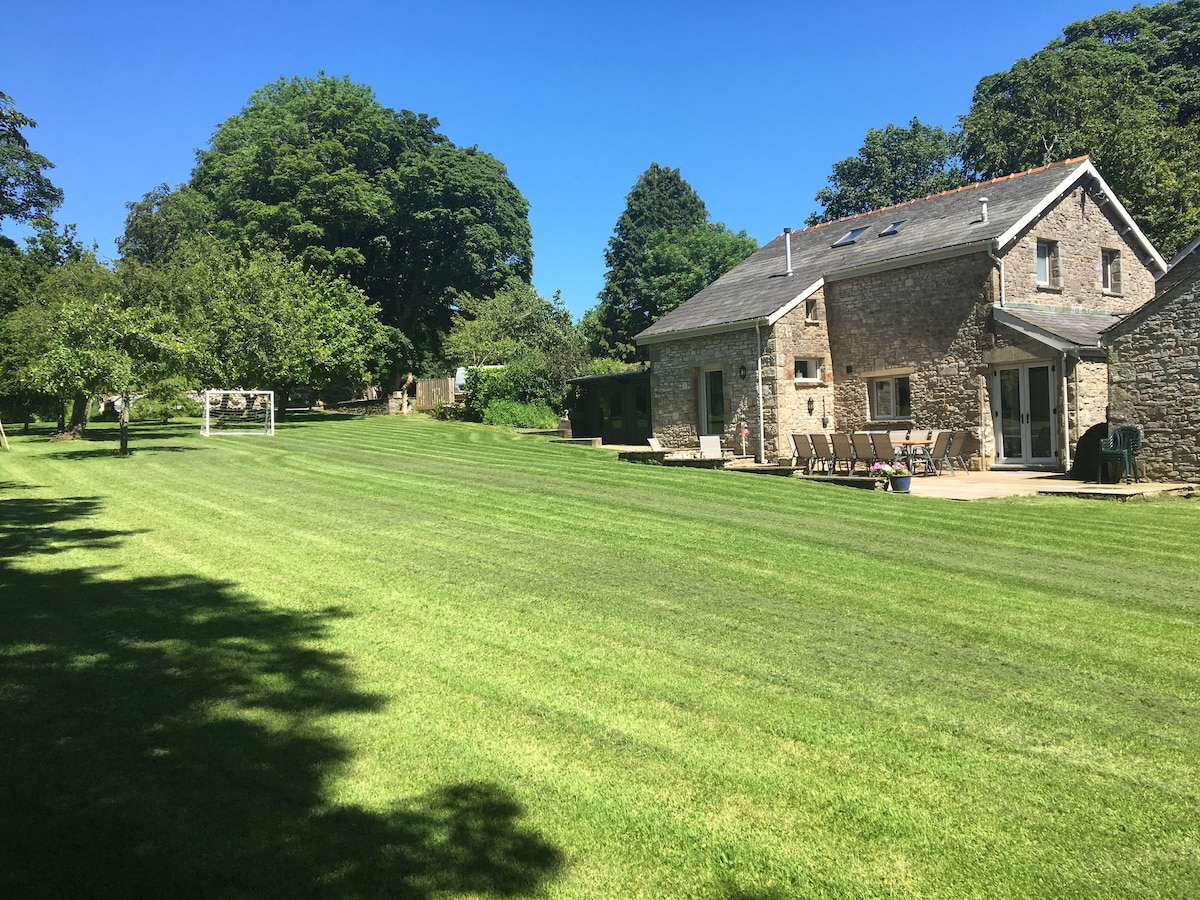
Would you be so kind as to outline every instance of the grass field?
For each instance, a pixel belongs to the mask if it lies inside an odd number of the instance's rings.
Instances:
[[[413,418],[295,420],[271,437],[201,438],[194,424],[135,428],[130,459],[114,458],[115,434],[97,428],[87,442],[49,444],[46,432],[11,436],[12,452],[0,452],[0,896],[9,897],[881,897],[1184,897],[1200,895],[1200,506],[1192,500],[1121,504],[1048,498],[957,503],[729,473],[626,465],[612,455],[491,428]]]

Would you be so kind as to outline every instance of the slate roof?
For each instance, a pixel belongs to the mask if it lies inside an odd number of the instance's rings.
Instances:
[[[1156,280],[1156,295],[1161,296],[1185,280],[1200,268],[1200,235],[1182,249],[1169,263],[1167,271]]]
[[[1091,310],[1062,307],[1010,304],[1004,307],[993,306],[993,314],[998,322],[1013,327],[1043,343],[1061,350],[1065,349],[1078,350],[1096,349],[1100,347],[1101,333],[1121,319],[1121,315],[1105,310]]]
[[[998,253],[1003,255],[1041,213],[1085,176],[1093,176],[1134,232],[1131,237],[1142,242],[1150,256],[1166,267],[1104,182],[1086,156],[971,185],[924,198],[791,232],[792,275],[786,275],[785,235],[781,234],[726,274],[636,336],[638,343],[652,343],[707,331],[720,331],[772,322],[826,281],[863,270],[879,270],[910,264],[917,258],[947,255],[998,244]],[[841,247],[832,246],[852,229],[865,229],[854,243]],[[988,198],[988,221],[982,221],[980,198]],[[893,234],[881,234],[895,223],[900,223]]]

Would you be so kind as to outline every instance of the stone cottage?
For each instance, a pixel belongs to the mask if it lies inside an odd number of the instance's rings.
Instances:
[[[1143,444],[1138,461],[1140,470],[1149,480],[1200,482],[1200,236],[1172,260],[1166,274],[1159,279],[1156,297],[1107,329],[1103,337],[1109,353],[1109,425],[1136,424],[1143,429]]]
[[[1099,333],[1154,295],[1155,276],[1167,266],[1086,156],[778,236],[752,256],[636,337],[650,352],[653,432],[667,446],[693,446],[701,434],[719,434],[731,449],[745,428],[752,453],[764,462],[788,455],[788,433],[927,428],[967,429],[977,438],[979,465],[1068,468],[1073,444],[1088,427],[1106,416],[1107,364]]]

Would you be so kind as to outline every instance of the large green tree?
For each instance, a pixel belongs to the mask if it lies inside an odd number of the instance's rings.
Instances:
[[[11,97],[0,91],[0,225],[5,218],[23,222],[52,215],[63,199],[62,191],[53,185],[44,172],[54,165],[44,156],[31,150],[22,130],[36,127],[36,122],[17,110]]]
[[[986,179],[1087,153],[1153,242],[1168,255],[1200,231],[1200,53],[1200,0],[1185,0],[1112,12],[1068,26],[1061,37],[1030,58],[1018,60],[1010,70],[984,77],[976,87],[970,111],[962,120],[964,162],[971,173]]]
[[[813,225],[923,197],[963,185],[967,182],[959,158],[959,138],[955,132],[948,133],[940,126],[928,126],[913,118],[907,128],[889,124],[883,129],[869,129],[857,155],[835,162],[827,184],[814,197],[823,208],[809,216],[805,223]]]
[[[213,273],[205,323],[196,336],[202,382],[209,384],[274,390],[281,415],[289,392],[300,385],[320,389],[333,385],[365,385],[375,377],[389,346],[389,329],[378,321],[378,312],[363,292],[341,276],[321,272],[277,251],[253,251],[247,258],[234,260],[226,269]]]
[[[171,252],[182,236],[208,230],[231,249],[275,247],[316,270],[347,277],[379,307],[382,321],[408,335],[417,348],[417,368],[435,368],[441,358],[441,339],[450,328],[457,296],[490,297],[512,278],[529,281],[533,270],[528,205],[498,160],[474,147],[458,148],[439,132],[436,118],[382,106],[368,86],[319,74],[316,78],[281,79],[254,92],[243,111],[220,124],[186,184],[173,192],[159,187],[131,206],[122,251],[150,263]],[[414,362],[393,359],[395,374]]]
[[[758,250],[757,242],[744,231],[733,232],[722,223],[705,223],[694,227],[671,230],[661,229],[649,235],[645,244],[643,265],[637,279],[638,294],[644,299],[637,313],[641,317],[632,323],[636,333],[652,324]]]
[[[695,190],[681,176],[679,170],[661,166],[655,161],[639,178],[626,198],[626,206],[616,223],[605,252],[606,273],[595,314],[587,316],[590,350],[595,355],[632,361],[638,352],[632,337],[653,321],[654,299],[647,294],[644,268],[648,241],[658,232],[680,235],[707,222],[707,209]]]

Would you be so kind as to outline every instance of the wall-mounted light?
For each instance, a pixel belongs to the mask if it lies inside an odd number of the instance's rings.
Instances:
[[[813,415],[815,408],[815,402],[814,398],[810,397],[807,402],[807,408],[809,415]]]
[[[740,379],[744,380],[747,376],[747,370],[745,365],[741,365],[738,372]]]

